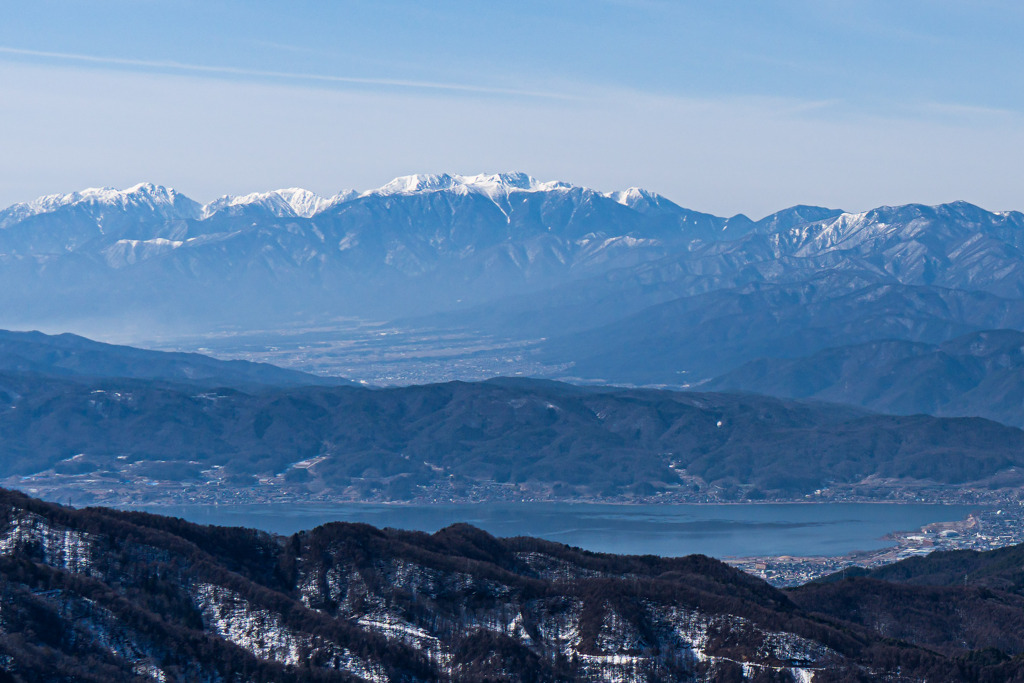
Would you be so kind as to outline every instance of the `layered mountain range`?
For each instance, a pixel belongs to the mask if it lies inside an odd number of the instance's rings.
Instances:
[[[683,208],[665,198],[637,188],[607,193],[515,174],[407,176],[374,190],[322,197],[298,188],[224,198],[202,205],[168,188],[145,184],[124,190],[98,189],[46,197],[0,211],[0,325],[172,332],[271,329],[293,323],[337,331],[353,316],[449,336],[513,339],[551,378],[622,384],[740,389],[793,397],[818,397],[891,412],[987,417],[1018,425],[1021,405],[1011,385],[1015,354],[1008,349],[996,359],[956,350],[948,363],[936,357],[973,335],[1006,341],[1024,326],[1024,213],[995,213],[961,202],[936,206],[906,205],[854,213],[809,206],[793,207],[756,221],[741,215],[724,218]],[[807,387],[783,376],[787,367],[793,376],[816,372],[823,376]],[[943,387],[938,396],[905,387],[911,367],[917,387]],[[314,352],[303,348],[295,363]]]
[[[475,383],[460,382],[381,389],[361,387],[251,363],[217,361],[197,355],[154,352],[97,343],[67,335],[0,333],[0,478],[7,485],[61,500],[102,503],[252,500],[451,501],[544,500],[682,502],[687,501],[882,499],[1014,498],[1024,478],[1024,431],[984,419],[883,415],[852,407],[744,394],[578,386],[544,380],[507,378]]]
[[[583,348],[593,351],[591,356],[572,356],[585,376],[599,376],[615,381],[678,383],[671,374],[686,371],[692,381],[707,379],[758,357],[787,358],[851,343],[890,339],[939,343],[971,331],[1001,328],[1021,329],[1022,255],[1018,243],[1022,233],[1022,214],[992,214],[962,203],[935,207],[910,206],[880,209],[856,215],[847,214],[767,234],[754,233],[730,242],[721,242],[570,286],[560,299],[547,298],[548,306],[567,302],[558,317],[574,322],[577,331],[549,343],[545,352],[554,358],[569,359],[566,349]],[[631,349],[645,355],[614,366]]]
[[[942,553],[850,577],[785,592],[708,557],[661,558],[602,555],[532,538],[498,539],[468,525],[454,525],[432,535],[337,522],[285,537],[239,528],[197,526],[178,519],[99,508],[75,510],[0,489],[0,677],[9,681],[408,681],[686,681],[714,683],[733,681],[1016,681],[1024,679],[1023,601],[1020,546],[984,553]]]

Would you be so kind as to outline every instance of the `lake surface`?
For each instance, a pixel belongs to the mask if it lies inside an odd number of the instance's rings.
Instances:
[[[253,527],[285,535],[332,521],[364,522],[380,527],[391,527],[432,532],[456,522],[467,522],[502,537],[524,535],[535,536],[599,552],[677,556],[700,553],[716,557],[775,555],[809,555],[838,556],[854,550],[870,550],[893,544],[881,538],[892,531],[911,531],[933,522],[963,520],[976,507],[959,505],[834,503],[824,504],[663,505],[620,505],[552,503],[485,503],[441,505],[321,504],[186,505],[146,507],[149,512],[180,517],[200,524]]]

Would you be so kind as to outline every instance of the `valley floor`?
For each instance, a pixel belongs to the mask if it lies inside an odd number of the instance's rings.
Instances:
[[[572,375],[569,366],[543,363],[534,357],[539,339],[501,338],[473,331],[421,328],[347,319],[335,325],[315,326],[296,325],[277,329],[245,332],[226,331],[191,337],[144,339],[130,339],[131,343],[153,349],[204,353],[220,359],[260,362],[319,375],[343,377],[376,386],[401,386],[451,381],[479,381],[498,376],[522,376],[540,378],[557,378]]]

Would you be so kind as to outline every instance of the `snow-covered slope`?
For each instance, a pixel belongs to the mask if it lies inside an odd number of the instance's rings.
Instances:
[[[6,228],[26,219],[43,214],[51,214],[67,208],[78,208],[100,221],[106,213],[121,212],[127,214],[147,215],[154,218],[169,219],[196,218],[201,212],[201,205],[172,189],[150,183],[141,183],[124,190],[109,188],[91,188],[66,194],[56,194],[40,197],[32,201],[13,205],[0,212],[0,229]]]
[[[1001,296],[1016,297],[1024,295],[1024,214],[1017,212],[991,213],[964,201],[935,206],[911,205],[892,207],[887,206],[860,213],[849,213],[780,230],[764,238],[775,257],[827,261],[858,261],[865,269],[873,268],[904,284],[929,285],[991,292]]]
[[[0,673],[10,680],[73,680],[88,683],[117,680],[190,681],[236,680],[309,682],[532,681],[681,682],[855,680],[924,681],[1019,680],[1022,670],[1013,626],[1022,617],[1019,596],[1003,585],[916,591],[894,581],[846,581],[787,594],[709,557],[603,556],[532,538],[498,539],[467,525],[454,525],[432,535],[335,522],[285,538],[241,528],[196,526],[179,519],[96,508],[75,511],[0,489],[0,565],[4,570],[0,608]],[[940,626],[894,634],[893,612]],[[947,601],[954,601],[959,619],[948,619]],[[856,615],[848,614],[851,594],[859,601]],[[976,562],[998,562],[991,552]]]

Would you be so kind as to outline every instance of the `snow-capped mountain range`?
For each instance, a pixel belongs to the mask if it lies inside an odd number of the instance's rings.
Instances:
[[[727,220],[681,208],[664,198],[637,188],[606,194],[562,182],[543,182],[521,173],[483,175],[417,175],[398,178],[380,188],[359,192],[346,190],[328,198],[297,188],[220,198],[204,205],[166,187],[144,183],[122,190],[102,188],[40,198],[0,211],[0,280],[10,283],[9,312],[27,323],[70,307],[75,311],[152,305],[172,292],[218,309],[225,299],[234,301],[223,314],[233,315],[249,292],[263,316],[268,313],[266,294],[288,312],[297,301],[333,312],[390,315],[449,307],[460,300],[481,302],[494,295],[528,291],[664,256],[695,240],[716,240],[744,233],[757,225],[743,216]],[[99,296],[87,293],[91,286],[101,289]]]
[[[360,198],[375,196],[410,195],[444,191],[459,194],[475,194],[487,197],[496,203],[507,200],[510,194],[521,192],[553,192],[577,189],[591,193],[595,192],[560,181],[542,182],[524,173],[500,173],[465,176],[445,174],[421,174],[399,177],[379,188],[363,191],[345,190],[327,198],[302,188],[288,188],[242,195],[226,195],[206,204],[200,204],[170,188],[150,183],[140,183],[123,190],[107,187],[86,189],[66,194],[47,195],[28,202],[15,204],[0,212],[0,229],[32,216],[51,213],[70,206],[84,206],[91,210],[145,210],[168,218],[191,219],[207,219],[220,212],[239,207],[259,207],[278,217],[297,217],[310,218],[340,204]],[[660,203],[660,197],[639,188],[602,194],[625,206],[634,206],[640,202]]]
[[[873,319],[888,336],[903,328],[908,338],[935,344],[990,324],[1014,324],[1010,302],[1024,300],[1024,215],[1016,212],[993,213],[966,203],[883,207],[860,213],[797,205],[756,221],[741,215],[725,218],[687,209],[662,196],[637,188],[605,193],[559,181],[543,182],[523,173],[479,175],[412,175],[366,191],[344,191],[328,198],[299,188],[224,197],[203,205],[169,188],[145,183],[123,190],[92,189],[20,203],[0,212],[0,327],[55,325],[64,320],[142,318],[151,322],[202,328],[229,323],[244,328],[297,319],[315,321],[353,315],[377,320],[455,310],[459,329],[488,329],[515,336],[552,337],[592,329],[590,337],[567,345],[572,352],[623,355],[611,349],[644,350],[642,361],[658,362],[649,340],[677,348],[699,319],[705,333],[722,328],[713,350],[725,364],[728,330],[759,313],[797,325],[793,332],[816,324],[799,302],[821,302],[860,291],[858,341],[870,341]],[[868,295],[870,286],[902,292],[896,298]],[[986,298],[983,304],[955,303],[958,297]],[[585,364],[598,377],[607,360]],[[676,358],[669,373],[692,370]],[[800,335],[799,353],[815,352]],[[884,299],[897,312],[877,312]],[[796,351],[780,340],[779,355]],[[921,319],[945,321],[922,329]]]

